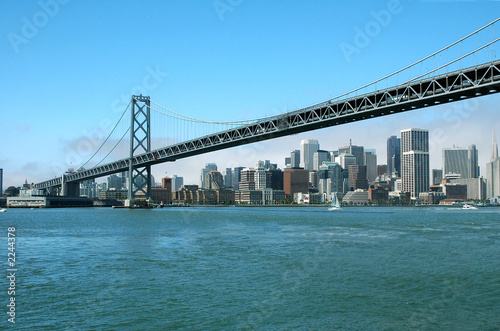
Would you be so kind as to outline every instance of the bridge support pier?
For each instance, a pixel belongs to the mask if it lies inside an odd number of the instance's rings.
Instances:
[[[130,137],[130,160],[128,177],[129,181],[128,190],[128,205],[133,207],[135,198],[142,198],[149,199],[151,196],[151,166],[137,167],[134,164],[134,155],[151,152],[150,113],[150,96],[134,96],[133,94],[132,99]]]
[[[66,179],[66,175],[62,174],[61,187],[61,194],[62,196],[73,197],[79,197],[80,195],[80,187],[79,182],[75,182],[67,183]]]

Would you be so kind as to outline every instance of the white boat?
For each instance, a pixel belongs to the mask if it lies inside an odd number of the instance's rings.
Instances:
[[[1,207],[0,212],[5,212],[8,210],[4,208],[2,208]]]
[[[478,208],[476,207],[468,204],[464,204],[462,208],[464,210],[475,210]]]
[[[331,205],[328,210],[331,211],[340,210],[341,208],[340,204],[337,197],[336,193],[334,192],[333,194],[332,201]]]

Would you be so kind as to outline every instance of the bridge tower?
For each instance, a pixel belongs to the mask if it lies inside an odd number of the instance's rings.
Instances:
[[[141,95],[137,96],[133,95],[131,105],[130,149],[130,161],[128,179],[128,194],[129,204],[134,205],[133,200],[137,197],[137,193],[140,193],[140,196],[149,199],[151,196],[151,166],[137,167],[132,164],[133,157],[138,154],[150,152],[151,150],[150,112],[150,97]]]

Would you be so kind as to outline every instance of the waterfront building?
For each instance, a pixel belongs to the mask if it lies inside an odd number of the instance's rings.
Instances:
[[[218,190],[224,188],[223,176],[219,171],[213,170],[206,174],[205,183],[205,188],[207,189],[214,190]]]
[[[319,144],[317,140],[311,139],[305,139],[301,141],[300,146],[300,167],[305,169],[308,170],[314,170],[313,167],[313,154],[319,150]]]
[[[3,193],[3,170],[4,169],[0,168],[0,199]]]
[[[161,187],[157,187],[151,188],[151,199],[155,202],[159,203],[163,202],[165,204],[171,204],[173,195],[172,192],[172,178],[171,178],[167,176],[163,178],[162,177],[162,182]]]
[[[201,188],[206,188],[206,175],[211,171],[217,171],[217,165],[214,163],[207,163],[203,169],[201,170],[200,185]]]
[[[173,200],[179,203],[189,204],[193,203],[193,198],[194,192],[198,191],[199,187],[198,185],[182,185],[180,189],[179,190],[174,192],[174,195]]]
[[[366,151],[365,153],[364,151],[364,164],[366,167],[366,177],[368,181],[373,182],[377,176],[377,156],[375,152],[370,151]]]
[[[380,203],[380,202],[384,203],[388,201],[389,191],[386,187],[385,189],[382,185],[377,185],[368,189],[369,195],[369,200],[373,203]]]
[[[366,190],[368,189],[368,185],[367,174],[366,166],[362,165],[350,165],[348,169],[349,177],[351,186],[351,190],[355,190],[360,189]]]
[[[387,175],[391,175],[396,171],[396,176],[400,176],[401,172],[401,167],[400,169],[401,161],[401,139],[394,136],[390,136],[387,141]]]
[[[313,155],[313,169],[311,170],[318,171],[320,166],[321,165],[325,162],[331,161],[329,152],[324,150],[317,150]]]
[[[443,176],[446,176],[448,174],[460,174],[462,179],[466,179],[469,178],[469,172],[468,149],[462,148],[455,147],[451,148],[444,148],[442,151],[443,172]]]
[[[410,192],[411,198],[418,198],[420,192],[427,192],[429,189],[430,180],[429,171],[429,132],[426,130],[412,128],[401,131],[401,152],[402,156],[401,169],[402,188],[404,192]]]
[[[287,199],[293,199],[294,194],[299,192],[304,193],[309,193],[309,170],[305,169],[289,169],[283,173],[283,177],[284,189]]]
[[[117,190],[112,188],[112,189],[103,190],[99,192],[99,199],[104,200],[124,200],[128,198],[128,190]]]
[[[421,192],[419,195],[420,203],[422,204],[429,205],[438,204],[447,197],[445,195],[443,192],[437,192],[431,191],[433,192]]]
[[[283,203],[285,199],[285,191],[283,190],[275,190],[271,188],[266,188],[262,190],[262,204],[265,205],[270,205],[278,203]]]
[[[486,190],[486,181],[481,175],[479,178],[457,179],[450,180],[452,184],[457,184],[466,185],[467,189],[467,200],[483,200],[487,199]]]
[[[342,147],[338,149],[338,151],[339,155],[344,154],[349,154],[354,156],[356,161],[355,162],[356,165],[365,165],[364,162],[364,147],[360,146],[352,145],[351,141],[350,139],[349,146]]]
[[[342,200],[343,203],[358,205],[361,204],[366,204],[369,200],[369,192],[366,190],[358,189],[354,191],[350,191],[346,193]]]
[[[94,178],[89,180],[87,180],[80,182],[80,189],[79,196],[83,197],[87,197],[92,199],[94,198],[98,198],[99,195],[97,185]]]
[[[450,202],[461,201],[466,201],[467,199],[467,185],[460,184],[456,184],[446,183],[443,186],[443,191],[446,196],[446,200]]]

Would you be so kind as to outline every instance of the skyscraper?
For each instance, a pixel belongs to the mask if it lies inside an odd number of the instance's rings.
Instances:
[[[174,191],[178,191],[184,183],[183,181],[183,177],[179,177],[176,175],[175,174],[172,178],[172,190]]]
[[[495,132],[493,135],[492,149],[490,161],[486,164],[487,178],[487,197],[489,198],[493,197],[500,196],[500,159],[498,156],[498,147],[495,135]]]
[[[234,190],[239,190],[239,183],[241,180],[241,171],[245,168],[243,167],[235,167],[232,172],[233,179],[232,180],[232,185]]]
[[[400,139],[395,136],[391,136],[387,141],[387,174],[391,176],[395,170],[400,177],[401,151],[400,146],[401,144]]]
[[[206,176],[210,171],[217,170],[217,165],[214,163],[207,163],[205,167],[201,170],[200,183],[201,188],[206,188],[205,183],[206,185],[206,180],[205,182]]]
[[[352,145],[351,141],[350,140],[349,146],[341,147],[338,151],[339,155],[344,154],[352,154],[356,159],[356,165],[365,165],[364,162],[364,147],[360,146]]]
[[[3,170],[4,169],[0,168],[0,197],[2,196],[3,190]]]
[[[366,166],[354,165],[350,165],[348,169],[350,182],[352,190],[360,189],[367,190],[368,188],[368,182],[367,177]]]
[[[476,145],[473,144],[468,147],[468,162],[469,178],[479,178],[480,176],[480,169],[478,163],[478,150],[476,149]]]
[[[377,156],[374,152],[366,151],[364,154],[364,163],[366,167],[366,178],[370,181],[374,182],[377,176]]]
[[[224,186],[227,188],[231,188],[233,187],[232,182],[233,179],[232,170],[231,168],[226,168],[224,176]]]
[[[327,151],[321,150],[319,150],[313,154],[313,170],[315,171],[319,171],[319,167],[323,164],[323,162],[331,161],[330,158],[330,153]]]
[[[223,175],[219,172],[215,170],[212,170],[206,175],[205,186],[206,189],[218,190],[223,188],[224,187],[223,180]]]
[[[300,148],[300,167],[301,167],[308,170],[313,170],[313,154],[319,150],[319,144],[317,140],[309,139],[305,139],[301,141]]]
[[[460,174],[462,179],[466,179],[469,178],[468,149],[455,147],[453,148],[444,148],[442,152],[443,164],[443,176],[446,176],[448,174]]]
[[[402,156],[401,169],[402,188],[404,192],[409,192],[412,198],[418,198],[419,193],[429,191],[430,176],[429,161],[429,132],[426,130],[412,128],[401,131],[401,152]]]
[[[300,150],[295,150],[291,152],[291,163],[290,161],[291,168],[296,168],[300,167]]]

